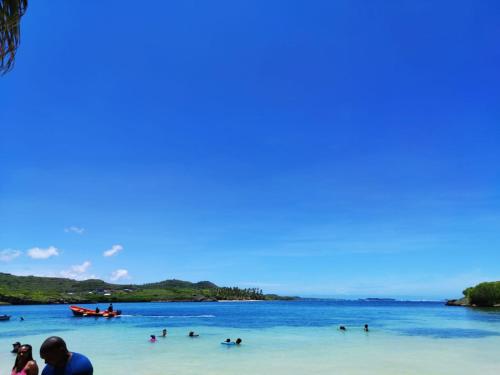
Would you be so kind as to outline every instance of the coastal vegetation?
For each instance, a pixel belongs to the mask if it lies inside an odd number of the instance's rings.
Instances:
[[[500,281],[496,281],[494,282],[484,282],[477,285],[473,287],[466,288],[463,292],[464,297],[460,299],[454,300],[450,300],[446,303],[449,305],[458,306],[466,306],[489,307],[500,307]]]
[[[500,306],[500,280],[495,282],[484,282],[477,285],[473,287],[468,288],[463,291],[464,295],[468,300],[470,305],[483,306]]]
[[[231,300],[262,300],[293,299],[289,297],[283,297],[272,294],[264,294],[262,290],[257,288],[220,287],[210,281],[203,281],[195,283],[179,280],[167,280],[159,282],[139,285],[132,284],[126,285],[109,283],[96,279],[80,281],[64,278],[28,276],[17,276],[0,272],[0,303],[21,304],[82,303],[107,302],[140,302],[163,301],[208,301]]]
[[[27,0],[0,0],[0,75],[5,73],[13,67],[17,49],[20,43],[20,22],[22,17],[25,13],[27,8],[28,2]]]

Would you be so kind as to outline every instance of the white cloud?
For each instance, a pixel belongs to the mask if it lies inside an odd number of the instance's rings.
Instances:
[[[22,253],[21,251],[12,249],[5,249],[1,251],[0,252],[0,261],[4,262],[8,262],[20,256]]]
[[[71,266],[69,270],[65,270],[60,272],[60,275],[67,278],[75,279],[79,280],[92,279],[97,277],[94,275],[89,275],[85,274],[88,269],[89,269],[91,265],[91,261],[85,261],[85,262],[79,265],[75,265]]]
[[[45,259],[49,258],[53,256],[58,256],[59,254],[59,250],[53,246],[49,246],[51,247],[44,249],[38,247],[32,248],[27,251],[28,256],[29,256],[34,259]]]
[[[67,233],[75,233],[80,235],[84,233],[85,232],[85,228],[81,227],[73,226],[71,226],[63,230]]]
[[[108,257],[114,256],[115,255],[121,251],[123,250],[123,246],[118,244],[117,244],[115,245],[114,245],[109,249],[105,251],[104,250],[103,256]]]
[[[111,281],[117,281],[123,279],[130,279],[130,277],[127,269],[119,269],[117,270],[112,272],[112,274],[110,278]]]

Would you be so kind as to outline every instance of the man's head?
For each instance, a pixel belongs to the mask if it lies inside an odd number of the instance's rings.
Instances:
[[[43,343],[40,348],[40,354],[41,358],[45,360],[45,363],[51,365],[55,367],[63,367],[66,363],[68,359],[69,353],[66,344],[62,338],[55,336],[53,336],[46,339]]]

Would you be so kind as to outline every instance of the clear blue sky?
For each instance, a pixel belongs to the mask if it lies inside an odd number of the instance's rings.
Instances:
[[[265,291],[305,295],[352,296],[407,296],[417,298],[453,297],[475,282],[500,278],[500,4],[496,1],[199,1],[157,2],[32,0],[22,24],[22,41],[14,70],[0,80],[0,271],[21,274],[89,276],[139,283],[164,279],[209,280],[222,285],[261,286]]]

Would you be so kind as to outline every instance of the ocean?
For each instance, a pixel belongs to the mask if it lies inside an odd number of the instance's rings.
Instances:
[[[9,374],[14,361],[10,345],[16,341],[33,345],[40,370],[44,366],[38,354],[39,346],[47,336],[56,335],[64,337],[70,350],[87,355],[92,360],[96,375],[107,374],[181,375],[196,374],[212,375],[279,374],[376,374],[441,375],[500,374],[500,310],[450,307],[434,302],[301,300],[295,301],[201,303],[131,303],[115,304],[115,308],[122,310],[123,316],[113,319],[73,317],[67,305],[11,306],[0,306],[0,314],[12,315],[11,321],[0,323],[0,375]],[[168,329],[168,335],[154,343],[148,341],[150,334],[160,335],[163,328]],[[244,340],[240,346],[227,346],[219,344],[227,338]],[[201,334],[196,338],[188,337],[189,330]],[[364,332],[363,324],[369,324],[370,332]],[[346,325],[346,331],[338,330],[339,325]],[[96,305],[83,305],[92,308]]]

